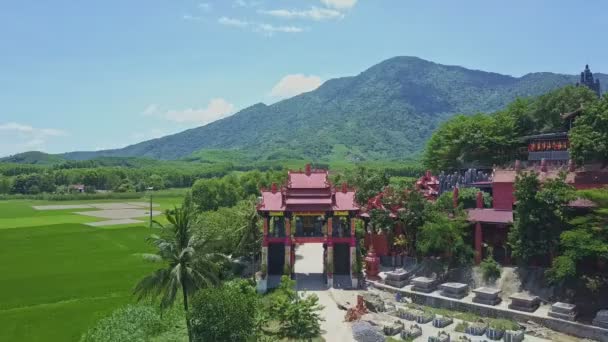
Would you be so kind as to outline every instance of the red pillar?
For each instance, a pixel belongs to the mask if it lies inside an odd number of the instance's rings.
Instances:
[[[480,222],[476,222],[475,227],[475,263],[478,264],[481,262],[482,256],[482,243],[483,239],[482,234],[482,227]]]

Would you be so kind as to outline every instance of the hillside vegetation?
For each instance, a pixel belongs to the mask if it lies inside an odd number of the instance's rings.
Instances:
[[[101,156],[144,157],[163,159],[176,159],[188,157],[202,149],[239,150],[255,160],[278,160],[311,159],[317,162],[331,162],[339,158],[348,162],[367,160],[401,160],[417,156],[435,128],[442,122],[458,113],[494,112],[503,108],[518,97],[538,96],[551,90],[575,83],[579,76],[548,73],[532,73],[518,78],[494,73],[438,64],[414,57],[395,57],[380,63],[355,76],[329,80],[317,89],[271,105],[256,104],[224,119],[176,134],[114,150],[65,153],[64,158],[82,160]],[[596,74],[604,85],[608,81],[606,75]]]

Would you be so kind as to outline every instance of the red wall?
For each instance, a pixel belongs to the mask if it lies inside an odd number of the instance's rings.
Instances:
[[[493,183],[493,208],[496,209],[508,210],[512,210],[515,199],[513,193],[514,190],[513,183]]]

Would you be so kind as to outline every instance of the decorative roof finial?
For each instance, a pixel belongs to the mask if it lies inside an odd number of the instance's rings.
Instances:
[[[341,191],[344,193],[346,193],[348,190],[348,186],[346,182],[344,182],[342,183],[342,187]]]
[[[457,187],[455,187],[453,191],[453,206],[455,210],[458,206],[459,190],[459,188]]]
[[[476,195],[476,206],[478,209],[482,209],[484,207],[483,200],[483,195],[481,191],[478,191]]]
[[[271,191],[274,195],[278,190],[277,184],[273,182],[271,186]]]
[[[305,167],[305,171],[307,176],[310,176],[311,174],[311,166],[308,162]]]
[[[520,172],[521,170],[521,162],[518,158],[516,161],[515,159],[515,170],[516,172]]]

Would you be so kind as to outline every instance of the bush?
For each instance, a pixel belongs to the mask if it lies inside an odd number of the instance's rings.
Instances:
[[[499,264],[495,261],[491,255],[487,256],[480,264],[480,266],[484,280],[487,281],[492,281],[500,278],[501,273],[501,269]]]
[[[143,305],[129,305],[115,311],[109,316],[98,321],[96,325],[84,334],[81,339],[82,342],[131,341],[136,342],[143,341],[141,342],[149,341],[151,337],[161,333],[168,328],[163,322],[157,310],[151,306]]]
[[[241,280],[225,283],[222,287],[203,289],[193,298],[191,312],[189,317],[194,341],[208,342],[235,341],[247,341],[255,332],[257,296],[254,288],[245,281]]]
[[[322,319],[319,313],[323,308],[318,302],[318,297],[314,294],[303,297],[294,290],[295,282],[287,276],[282,276],[280,284],[276,291],[277,293],[272,308],[272,318],[277,319],[279,325],[277,333],[277,337],[291,339],[313,339],[321,334],[320,322]]]

